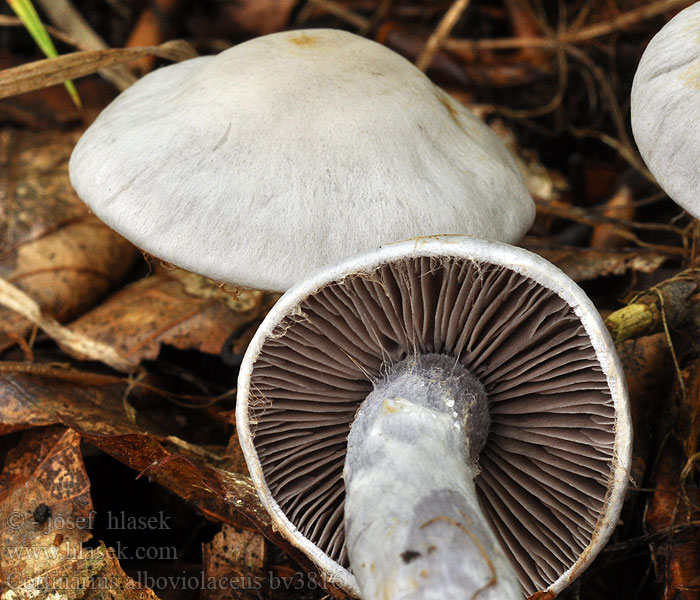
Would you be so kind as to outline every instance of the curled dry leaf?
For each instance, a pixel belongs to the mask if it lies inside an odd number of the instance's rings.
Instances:
[[[135,368],[145,359],[155,359],[163,343],[181,349],[193,349],[212,354],[219,354],[230,335],[260,315],[262,309],[263,291],[244,290],[228,293],[206,278],[177,269],[173,269],[141,280],[123,289],[70,325],[71,331],[113,348],[126,362]],[[69,348],[68,352],[75,355]]]
[[[97,301],[108,289],[122,278],[138,256],[138,252],[126,241],[97,220],[77,197],[68,180],[67,162],[79,133],[34,133],[23,131],[5,130],[0,133],[0,259],[0,275],[36,301],[43,312],[61,321],[72,319]],[[24,336],[31,327],[31,323],[16,313],[0,306],[0,351],[13,343],[10,334]]]
[[[109,346],[96,342],[85,336],[74,332],[63,326],[51,317],[43,314],[39,305],[29,296],[0,277],[0,305],[14,312],[23,316],[49,336],[80,356],[103,362],[116,370],[131,371],[131,365],[127,363]],[[33,352],[27,341],[9,332],[8,337],[17,340],[28,360],[33,360]]]
[[[97,386],[79,382],[68,382],[43,376],[2,372],[0,376],[0,434],[36,427],[60,423],[71,424],[91,424],[90,431],[97,435],[118,435],[124,432],[124,427],[130,432],[135,430],[147,432],[152,429],[141,417],[135,422],[129,421],[124,409],[123,399],[127,394],[127,385],[117,384]]]

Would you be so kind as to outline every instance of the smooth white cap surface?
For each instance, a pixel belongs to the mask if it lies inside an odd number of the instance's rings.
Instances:
[[[148,252],[180,266],[222,281],[263,289],[284,290],[319,266],[400,238],[441,233],[461,233],[508,242],[517,241],[534,220],[534,205],[508,152],[487,127],[404,58],[377,43],[343,31],[322,29],[278,33],[254,39],[212,57],[202,57],[166,67],[143,78],[106,108],[77,144],[70,163],[71,180],[81,198],[109,225]]]
[[[634,137],[644,160],[661,187],[670,197],[695,217],[700,217],[700,62],[700,2],[685,9],[668,22],[650,42],[643,55],[634,78],[631,96],[631,115]]]

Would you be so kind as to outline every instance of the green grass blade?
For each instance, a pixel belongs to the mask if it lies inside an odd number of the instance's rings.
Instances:
[[[7,2],[17,16],[23,23],[30,34],[36,43],[45,55],[50,58],[59,56],[52,41],[33,5],[31,0],[7,0]],[[64,84],[74,104],[79,108],[83,105],[73,82],[68,80]]]

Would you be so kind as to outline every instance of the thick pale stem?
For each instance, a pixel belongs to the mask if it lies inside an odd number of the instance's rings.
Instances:
[[[477,501],[474,478],[477,473],[476,457],[485,443],[488,430],[487,400],[482,385],[452,358],[436,355],[408,358],[391,372],[365,400],[351,429],[344,474],[346,482],[345,517],[346,544],[351,566],[365,600],[469,600],[506,600],[524,598],[515,573],[488,524]]]

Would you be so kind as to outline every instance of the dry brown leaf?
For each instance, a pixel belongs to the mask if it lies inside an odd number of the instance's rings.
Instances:
[[[5,468],[0,477],[0,564],[0,599],[5,600],[19,600],[28,597],[39,600],[61,598],[118,598],[126,600],[158,600],[151,591],[141,587],[123,573],[115,557],[103,545],[94,549],[83,548],[82,544],[89,539],[95,516],[89,492],[90,484],[80,453],[80,438],[76,432],[59,426],[25,432],[20,442],[8,455]]]
[[[0,190],[0,213],[3,234],[0,249],[4,255],[16,248],[19,244],[40,238],[65,223],[83,219],[89,211],[74,192],[67,176],[67,164],[72,150],[80,135],[78,131],[66,133],[57,132],[29,133],[5,128],[0,134],[0,157],[3,175]]]
[[[42,577],[53,577],[59,573],[80,554],[82,543],[90,538],[92,507],[89,491],[89,481],[83,465],[79,447],[80,439],[76,433],[60,426],[44,430],[35,430],[24,435],[19,445],[9,453],[4,471],[0,477],[0,541],[0,565],[6,591],[2,599],[13,597],[15,588],[19,591],[40,581]]]
[[[612,275],[620,275],[630,272],[653,273],[667,260],[669,256],[656,252],[639,249],[627,252],[601,250],[586,248],[556,249],[544,249],[526,245],[527,248],[535,252],[564,271],[572,279],[578,282],[591,280]]]
[[[227,494],[221,484],[222,478],[229,482],[241,481],[241,495],[251,507],[240,505],[243,512],[251,515],[264,514],[264,523],[268,519],[247,476],[231,473],[221,477],[212,475],[210,467],[194,462],[204,457],[211,459],[211,452],[197,452],[195,445],[178,444],[173,453],[165,449],[169,437],[137,410],[134,421],[123,403],[127,393],[127,385],[92,386],[25,374],[0,373],[0,433],[38,425],[61,424],[68,426],[105,451],[139,472],[149,468],[153,477],[157,480],[161,473],[165,474],[178,495],[187,499],[202,494],[208,498],[213,495],[220,500]],[[234,484],[229,491],[235,499],[236,492]],[[222,456],[215,468],[225,464]],[[241,519],[232,522],[240,524]]]
[[[80,439],[76,433],[59,426],[45,430],[36,430],[26,433],[18,446],[9,453],[4,470],[0,476],[0,539],[2,571],[7,581],[14,587],[24,580],[34,578],[58,566],[80,549],[81,543],[90,539],[92,504],[89,493],[89,482],[79,449]],[[17,581],[13,582],[10,575],[15,575]]]
[[[175,269],[141,280],[123,289],[70,325],[71,331],[113,348],[124,361],[135,368],[145,359],[154,359],[164,343],[180,349],[193,349],[212,354],[219,354],[230,335],[259,316],[262,310],[263,291],[242,290],[236,294],[227,293],[212,282],[200,276]]]
[[[29,296],[0,277],[0,305],[13,312],[22,316],[64,347],[70,349],[73,354],[92,360],[100,361],[116,370],[128,372],[133,369],[132,365],[126,361],[111,347],[93,340],[79,333],[75,333],[63,326],[51,317],[43,314],[39,305]],[[8,338],[16,339],[28,360],[33,360],[33,352],[27,341],[8,332]]]
[[[131,424],[125,411],[123,399],[126,395],[126,385],[119,384],[96,386],[78,382],[74,383],[35,375],[21,375],[10,373],[0,373],[0,434],[36,427],[60,423],[93,423],[92,432],[107,435],[118,435],[124,431],[117,425],[122,424],[130,431],[134,428],[140,431],[147,431],[148,427],[140,419]]]
[[[144,56],[154,55],[168,60],[179,61],[198,56],[191,45],[183,40],[173,40],[157,46],[82,51],[37,61],[24,65],[0,71],[0,99],[62,83],[66,80],[85,76],[94,73],[103,68],[126,63]]]
[[[262,573],[266,558],[266,543],[264,538],[258,533],[224,524],[221,530],[210,543],[202,546],[203,562],[203,569],[206,580],[227,582],[229,586],[228,590],[225,586],[208,586],[202,590],[202,600],[223,600],[231,598],[232,588],[240,600],[257,599],[259,589],[266,583]]]
[[[61,321],[73,319],[101,297],[107,290],[124,276],[139,255],[135,248],[91,215],[72,189],[67,174],[67,161],[79,134],[58,132],[40,133],[5,130],[0,133],[0,269],[0,275],[37,302],[42,311]],[[0,307],[0,351],[14,342],[6,333],[22,336],[31,328],[31,323],[16,313]]]

